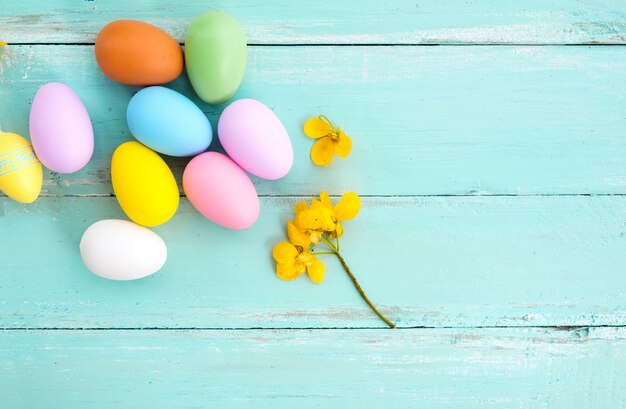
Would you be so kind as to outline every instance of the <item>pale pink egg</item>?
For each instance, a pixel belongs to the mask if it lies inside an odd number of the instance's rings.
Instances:
[[[244,229],[253,225],[259,216],[260,204],[256,190],[247,174],[229,158],[221,153],[213,152],[205,152],[192,159],[185,169],[183,176],[183,186],[185,194],[192,205],[203,215],[210,220],[222,226],[232,229]]]

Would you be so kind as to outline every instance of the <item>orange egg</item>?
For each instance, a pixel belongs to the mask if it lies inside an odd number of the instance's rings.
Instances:
[[[180,46],[173,37],[162,30],[148,23],[132,20],[116,20],[105,26],[97,36],[95,44],[95,54],[97,62],[102,70],[110,79],[127,85],[142,86],[162,84],[172,81],[179,76],[183,68],[183,54]]]

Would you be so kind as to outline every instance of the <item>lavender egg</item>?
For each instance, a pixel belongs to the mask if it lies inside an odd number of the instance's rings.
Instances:
[[[260,101],[252,99],[241,99],[232,103],[223,111],[218,124],[218,134],[220,142],[228,154],[240,167],[254,175],[264,179],[273,180],[284,177],[292,167],[293,161],[293,150],[289,136],[284,126],[276,114]]]
[[[65,84],[57,82],[52,82],[43,86],[37,91],[31,107],[29,123],[31,140],[35,152],[40,161],[51,170],[60,173],[73,173],[83,168],[89,161],[93,153],[94,143],[93,128],[87,111],[81,100],[73,90]]]

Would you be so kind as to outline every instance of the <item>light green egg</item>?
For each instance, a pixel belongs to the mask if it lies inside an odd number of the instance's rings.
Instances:
[[[245,34],[241,24],[227,13],[211,11],[198,16],[192,23],[187,33],[184,52],[188,76],[195,91],[201,99],[208,103],[215,104],[223,103],[233,97],[240,85],[245,72],[247,57],[247,47]]]

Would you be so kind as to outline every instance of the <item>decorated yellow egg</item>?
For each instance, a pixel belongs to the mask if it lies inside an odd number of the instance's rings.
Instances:
[[[136,223],[145,226],[155,226],[164,223],[174,215],[179,203],[179,190],[175,179],[170,169],[163,159],[155,152],[138,142],[133,141],[121,144],[115,151],[112,158],[111,171],[112,185],[119,204],[128,217]]]
[[[11,198],[19,202],[26,203],[31,203],[35,201],[41,191],[43,175],[41,163],[37,158],[31,145],[26,139],[19,135],[12,133],[0,133],[0,190]]]

